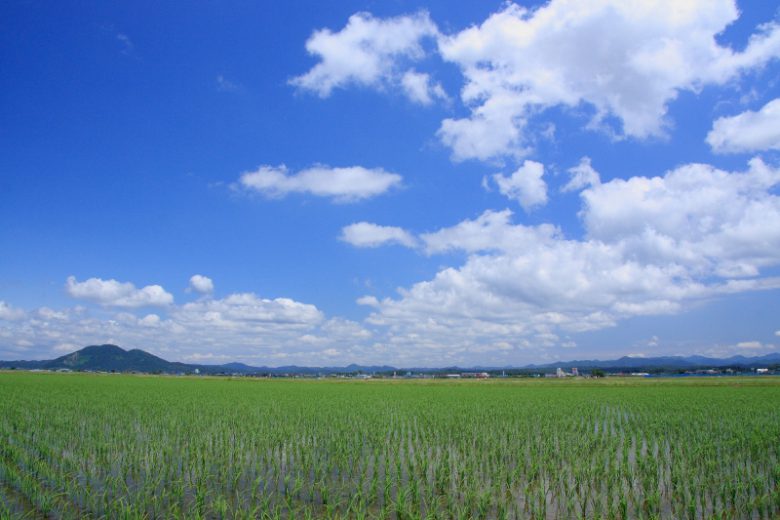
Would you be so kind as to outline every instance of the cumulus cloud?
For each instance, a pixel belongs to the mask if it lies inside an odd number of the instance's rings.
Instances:
[[[499,189],[500,193],[511,199],[516,200],[523,208],[527,213],[534,209],[547,203],[547,186],[542,177],[544,173],[544,166],[540,163],[534,161],[526,160],[511,176],[507,177],[500,174],[492,175]]]
[[[357,13],[351,16],[343,30],[336,32],[326,29],[316,31],[306,42],[307,51],[321,60],[307,73],[290,80],[291,85],[317,93],[320,97],[328,97],[334,89],[351,85],[379,88],[398,84],[401,80],[401,68],[405,65],[422,59],[425,54],[422,44],[422,39],[434,37],[438,34],[437,28],[426,12],[386,19],[378,19],[367,13]]]
[[[561,188],[562,192],[578,191],[590,186],[597,186],[601,183],[599,173],[593,168],[589,157],[582,157],[579,164],[569,169],[568,172],[571,177],[569,181],[565,186]]]
[[[353,15],[341,31],[317,30],[306,43],[307,51],[321,59],[309,72],[290,81],[294,85],[327,98],[333,89],[353,85],[400,89],[414,101],[425,105],[444,94],[427,74],[409,66],[426,56],[422,41],[435,38],[439,55],[459,68],[465,81],[459,97],[469,112],[468,117],[443,119],[437,136],[451,150],[453,160],[491,160],[505,156],[522,158],[534,147],[529,124],[542,118],[551,107],[591,111],[589,129],[603,129],[613,136],[643,138],[663,136],[672,123],[667,114],[668,105],[683,91],[697,92],[707,85],[722,85],[780,56],[780,24],[773,22],[760,26],[741,52],[718,43],[716,37],[740,16],[734,0],[650,1],[594,0],[553,0],[538,8],[528,9],[510,2],[479,24],[449,35],[441,34],[426,12],[381,20],[363,12]]]
[[[419,236],[423,251],[429,255],[462,250],[468,257],[462,266],[442,269],[434,278],[401,290],[398,298],[361,297],[359,303],[375,308],[368,321],[376,327],[386,327],[395,345],[428,345],[433,353],[450,345],[473,345],[496,341],[508,342],[520,349],[566,343],[552,339],[557,330],[576,332],[609,327],[630,316],[678,313],[694,302],[734,293],[780,287],[780,278],[762,276],[762,270],[780,265],[780,198],[773,192],[780,180],[780,170],[754,158],[745,171],[729,172],[703,164],[686,164],[657,177],[635,177],[601,183],[596,175],[589,174],[586,159],[580,163],[582,209],[579,214],[587,234],[580,240],[568,239],[553,225],[527,226],[513,223],[511,210],[487,211],[474,219]]]
[[[415,236],[402,228],[391,226],[382,226],[366,222],[362,222],[343,227],[340,239],[357,247],[371,248],[391,244],[399,244],[411,248],[420,247],[425,254],[429,255],[460,251],[468,253],[522,250],[543,243],[547,243],[562,237],[560,229],[550,224],[541,224],[537,226],[516,225],[511,223],[513,212],[508,209],[499,211],[487,210],[473,220],[465,220],[453,226]],[[360,300],[359,304],[372,305]],[[376,301],[371,297],[367,302]]]
[[[322,313],[313,305],[301,303],[288,298],[266,299],[260,298],[251,293],[239,293],[230,295],[223,299],[201,300],[187,303],[175,309],[173,313],[173,318],[177,323],[191,327],[198,326],[207,326],[231,328],[238,322],[258,324],[268,323],[289,325],[293,326],[319,323],[323,318]]]
[[[212,280],[208,277],[199,274],[195,274],[190,278],[189,285],[189,289],[198,293],[203,294],[211,294],[214,289],[214,285]]]
[[[659,1],[626,2],[619,0],[555,0],[533,11],[511,3],[481,24],[440,40],[441,56],[461,67],[466,83],[460,96],[471,111],[469,118],[444,120],[439,134],[443,142],[451,147],[455,160],[478,159],[521,153],[528,143],[524,132],[529,119],[552,106],[575,107],[585,103],[595,111],[590,127],[601,128],[608,117],[618,118],[621,127],[611,130],[636,139],[663,135],[667,120],[667,106],[682,90],[696,91],[705,85],[726,83],[743,72],[763,65],[780,54],[780,30],[777,24],[764,25],[741,53],[717,44],[715,37],[737,18],[739,14],[733,0]]]
[[[753,158],[742,171],[727,171],[704,164],[686,164],[654,177],[619,178],[581,188],[583,236],[574,240],[550,223],[532,226],[515,223],[511,210],[488,211],[454,225],[414,237],[400,229],[369,224],[359,241],[365,244],[408,241],[429,255],[461,251],[465,257],[457,266],[440,268],[434,276],[399,290],[394,297],[361,296],[356,303],[367,307],[369,315],[364,324],[326,315],[314,305],[287,298],[264,298],[251,293],[232,294],[220,299],[205,298],[179,305],[157,285],[136,289],[132,284],[94,278],[81,282],[69,276],[66,286],[72,296],[92,300],[108,307],[124,307],[121,313],[103,308],[61,311],[43,308],[19,314],[9,303],[0,303],[0,338],[21,353],[37,344],[52,350],[57,346],[112,342],[129,347],[147,348],[174,360],[196,355],[272,364],[339,362],[390,362],[402,366],[478,363],[488,352],[493,362],[516,362],[520,357],[539,359],[548,349],[572,346],[571,334],[610,327],[629,317],[678,313],[696,303],[736,293],[780,288],[780,278],[771,275],[780,264],[780,168]],[[153,314],[132,310],[152,303],[154,294],[164,308]],[[732,351],[766,347],[748,341],[729,347]],[[170,351],[153,350],[162,344]]]
[[[513,212],[507,209],[502,211],[496,211],[488,210],[475,219],[463,221],[454,226],[441,229],[435,232],[421,234],[420,237],[424,244],[426,253],[431,254],[442,253],[452,251],[463,251],[468,253],[498,251],[520,251],[539,244],[548,243],[560,236],[560,232],[556,227],[549,224],[545,224],[535,227],[511,224]]]
[[[26,313],[22,310],[14,307],[4,301],[0,300],[0,320],[6,320],[8,321],[22,319]]]
[[[161,318],[156,314],[149,314],[138,320],[138,324],[142,326],[149,327],[154,327],[158,326],[161,322]]]
[[[68,276],[65,287],[69,295],[78,299],[90,300],[106,306],[134,308],[148,306],[166,306],[173,303],[173,296],[167,292],[159,285],[150,285],[139,289],[129,282],[119,282],[113,279],[105,280],[98,278],[91,278],[83,282],[78,282],[74,276]]]
[[[780,198],[772,192],[780,180],[780,171],[754,158],[745,172],[728,172],[700,164],[684,165],[655,178],[637,177],[594,185],[582,191],[583,208],[580,213],[587,235],[581,240],[566,239],[555,227],[513,225],[510,212],[487,212],[476,219],[420,236],[429,254],[459,249],[469,254],[463,266],[442,269],[431,279],[400,290],[398,297],[368,302],[375,308],[368,322],[387,329],[395,344],[422,344],[436,353],[450,345],[468,350],[468,345],[504,341],[522,349],[555,344],[562,346],[559,333],[603,329],[631,316],[678,313],[694,302],[745,291],[780,288],[780,278],[762,275],[763,269],[780,265]]]
[[[280,198],[292,193],[303,193],[332,199],[337,202],[354,202],[382,194],[394,187],[400,186],[402,179],[400,175],[388,172],[380,168],[371,169],[358,166],[339,168],[316,166],[303,170],[295,174],[290,174],[284,165],[274,166],[260,166],[256,171],[242,173],[236,186],[248,191],[256,192],[268,197]]]
[[[379,305],[379,301],[376,297],[368,295],[370,296],[363,296],[357,299],[356,302],[359,305],[369,306],[373,307]]]
[[[728,172],[703,164],[690,164],[675,169],[660,177],[634,177],[627,180],[617,179],[582,192],[584,207],[582,217],[590,239],[620,244],[636,259],[644,262],[673,263],[693,272],[729,277],[757,276],[760,268],[776,264],[780,255],[780,199],[770,191],[780,180],[780,169],[771,167],[758,159],[752,159],[746,172]]]
[[[758,111],[747,111],[732,117],[721,117],[714,122],[712,130],[707,134],[707,142],[716,153],[736,153],[769,150],[780,150],[780,97],[769,102]]]
[[[333,359],[346,364],[361,356],[369,356],[371,348],[367,345],[373,333],[359,323],[342,318],[328,318],[316,306],[287,298],[264,298],[252,293],[235,293],[220,299],[201,299],[181,305],[169,305],[160,313],[141,313],[131,308],[117,313],[103,308],[54,310],[42,308],[32,311],[14,321],[0,321],[0,336],[4,341],[3,349],[9,346],[8,338],[13,338],[13,359],[47,358],[91,344],[113,343],[128,348],[141,348],[171,360],[211,359],[217,362],[241,360],[258,364],[280,364],[295,363],[309,365],[318,363],[328,357],[322,352],[329,348],[338,348],[340,354]]]
[[[416,246],[416,240],[411,234],[402,228],[390,226],[383,226],[366,222],[359,222],[343,227],[340,239],[356,247],[367,248],[371,248],[389,244],[397,244],[412,248]]]
[[[62,321],[68,319],[68,314],[65,312],[57,311],[53,309],[46,307],[41,307],[34,312],[34,316],[42,320],[48,321],[53,320]]]
[[[421,282],[402,292],[399,300],[386,299],[381,302],[380,311],[372,318],[377,324],[401,321],[405,327],[418,328],[414,316],[423,316],[453,330],[469,330],[471,335],[498,335],[499,339],[548,333],[554,328],[576,331],[592,330],[613,325],[617,320],[628,316],[671,313],[680,310],[681,299],[707,297],[717,290],[680,276],[685,273],[674,266],[643,265],[625,258],[620,248],[599,243],[559,240],[520,252],[470,255],[463,267],[442,269],[431,281]]]
[[[449,98],[440,83],[433,83],[429,74],[417,72],[413,70],[409,70],[401,77],[401,84],[406,95],[413,101],[422,105],[430,105],[436,99],[446,100]]]

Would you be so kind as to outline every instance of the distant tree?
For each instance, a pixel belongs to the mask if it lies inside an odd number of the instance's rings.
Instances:
[[[592,377],[601,378],[605,377],[605,372],[601,369],[594,369],[590,372]]]

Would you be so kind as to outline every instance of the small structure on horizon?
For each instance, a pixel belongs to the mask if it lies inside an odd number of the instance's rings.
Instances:
[[[462,374],[461,372],[461,377],[465,378],[469,378],[486,379],[490,377],[489,373],[485,372],[463,372]]]

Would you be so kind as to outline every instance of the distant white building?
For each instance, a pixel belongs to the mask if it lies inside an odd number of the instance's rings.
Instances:
[[[567,377],[566,376],[566,374],[562,368],[558,367],[556,370],[556,377],[561,378]]]
[[[769,369],[767,368],[757,368],[756,371],[757,374],[767,374],[769,371]]]

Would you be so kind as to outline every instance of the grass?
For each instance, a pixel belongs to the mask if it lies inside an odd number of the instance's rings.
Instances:
[[[717,378],[569,380],[401,381],[266,380],[20,373],[0,372],[0,517],[101,518],[613,518],[777,518],[780,514],[780,380],[773,378]]]

